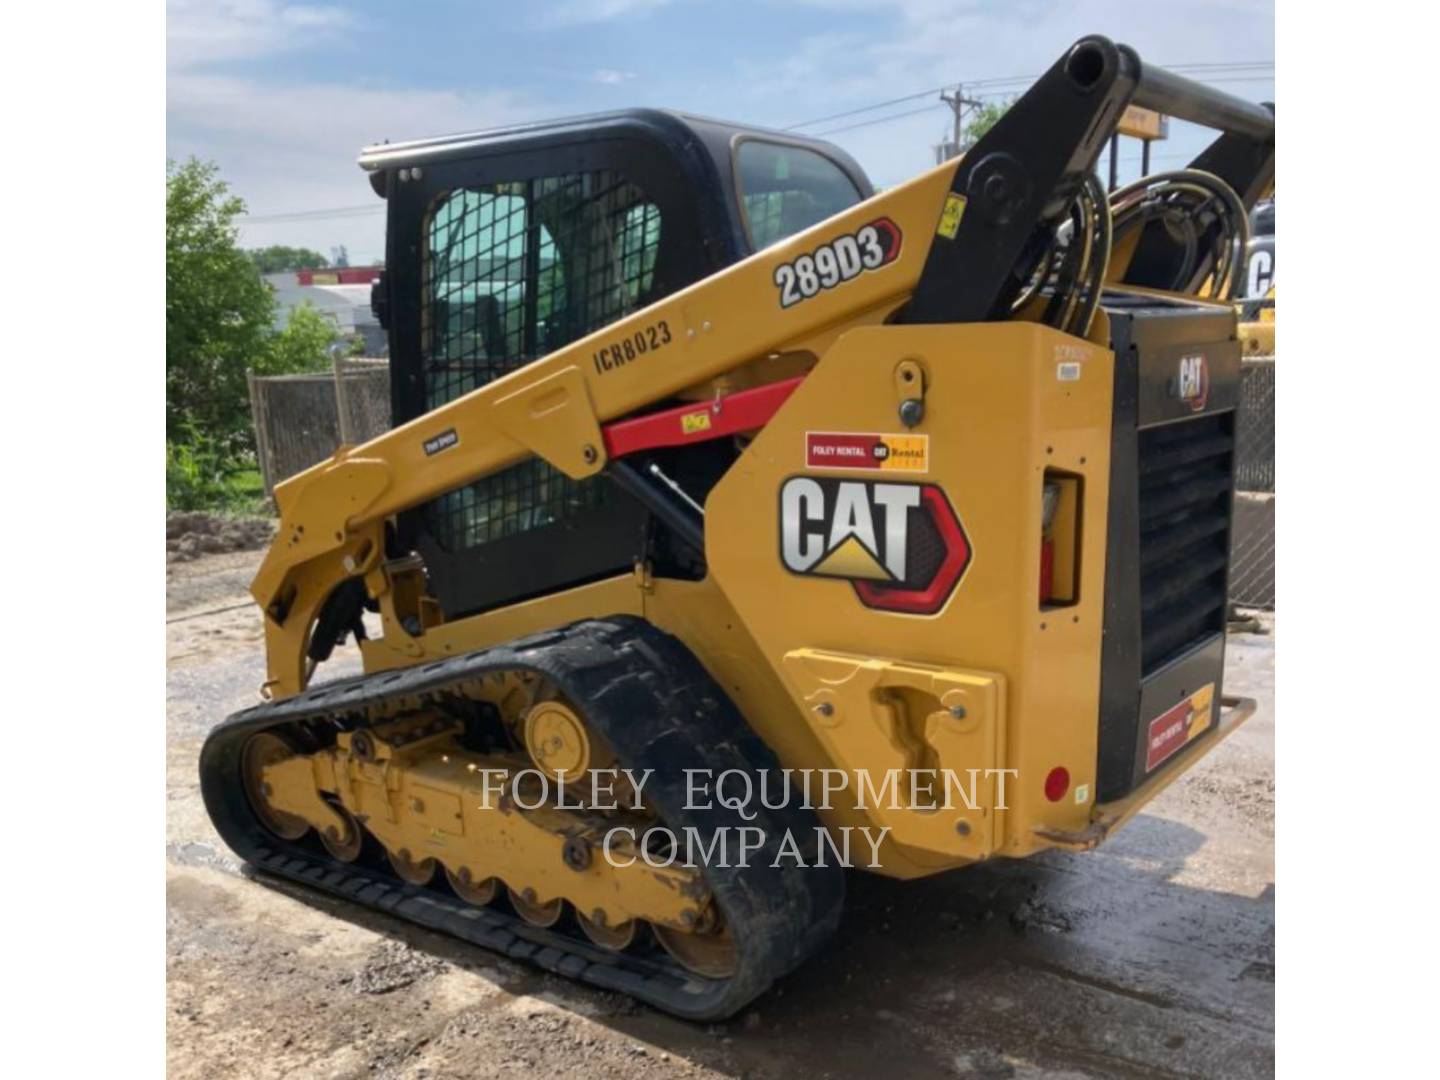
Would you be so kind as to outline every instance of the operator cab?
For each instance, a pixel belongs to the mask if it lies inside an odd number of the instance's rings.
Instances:
[[[387,199],[386,270],[373,301],[389,337],[393,423],[405,423],[860,202],[874,192],[860,165],[837,147],[822,141],[664,111],[633,110],[369,148],[359,158],[378,194]],[[687,577],[704,573],[695,553],[671,543],[663,527],[606,476],[574,481],[539,459],[530,459],[401,515],[397,552],[419,551],[426,564],[431,589],[449,620],[626,571],[645,555]]]

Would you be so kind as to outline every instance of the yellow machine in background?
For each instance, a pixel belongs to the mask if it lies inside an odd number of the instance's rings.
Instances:
[[[361,160],[388,206],[387,270],[375,302],[390,332],[395,429],[279,485],[280,530],[252,588],[265,617],[268,701],[217,726],[201,756],[202,789],[221,836],[255,865],[692,1018],[728,1016],[818,949],[838,924],[846,862],[905,879],[998,856],[1095,845],[1245,718],[1247,706],[1223,698],[1224,628],[1239,347],[1233,304],[1248,209],[1272,182],[1273,113],[1144,66],[1132,51],[1095,36],[1076,43],[968,154],[876,196],[852,160],[826,143],[645,110],[369,149]],[[1192,166],[1108,201],[1092,171],[1096,156],[1130,102],[1223,129]],[[348,634],[360,639],[364,676],[317,683],[314,670]]]
[[[1275,288],[1272,284],[1261,302],[1242,302],[1239,332],[1243,356],[1275,356]]]
[[[1240,306],[1240,335],[1243,354],[1247,356],[1275,356],[1275,285],[1276,259],[1275,202],[1273,198],[1256,205],[1251,214],[1251,237],[1248,254],[1247,283]]]

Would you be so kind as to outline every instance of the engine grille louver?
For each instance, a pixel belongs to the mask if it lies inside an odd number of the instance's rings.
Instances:
[[[1199,641],[1224,630],[1233,466],[1233,412],[1224,412],[1143,430],[1139,434],[1139,469],[1141,645],[1142,674],[1148,675]]]

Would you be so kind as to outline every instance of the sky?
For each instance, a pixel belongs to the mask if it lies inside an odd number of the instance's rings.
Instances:
[[[1274,101],[1274,0],[1204,0],[1183,6],[1116,0],[536,0],[526,3],[462,0],[327,4],[258,0],[169,0],[167,7],[167,157],[211,159],[249,209],[241,230],[242,246],[295,245],[328,252],[342,244],[356,266],[383,256],[383,205],[354,161],[364,145],[633,106],[679,109],[745,123],[825,135],[855,156],[877,186],[896,184],[935,164],[933,147],[949,131],[951,113],[933,93],[822,123],[809,122],[956,83],[967,83],[967,95],[993,98],[1016,94],[1083,35],[1097,31],[1135,47],[1143,59],[1166,66],[1190,65],[1189,75],[1252,101]],[[1201,128],[1172,123],[1170,139],[1153,149],[1152,170],[1183,165],[1211,136]],[[1122,181],[1138,176],[1139,144],[1126,139],[1119,158]]]

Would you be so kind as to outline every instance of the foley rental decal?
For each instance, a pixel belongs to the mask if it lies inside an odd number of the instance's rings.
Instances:
[[[872,469],[923,473],[928,470],[928,435],[862,433],[850,432],[806,432],[805,466],[812,469]]]
[[[1147,735],[1146,773],[1150,772],[1209,728],[1213,719],[1214,683],[1208,683],[1149,723]]]
[[[971,562],[971,544],[943,491],[935,484],[893,483],[797,476],[785,480],[780,493],[780,551],[783,567],[795,574],[848,580],[865,606],[912,614],[933,614],[943,606]]]

